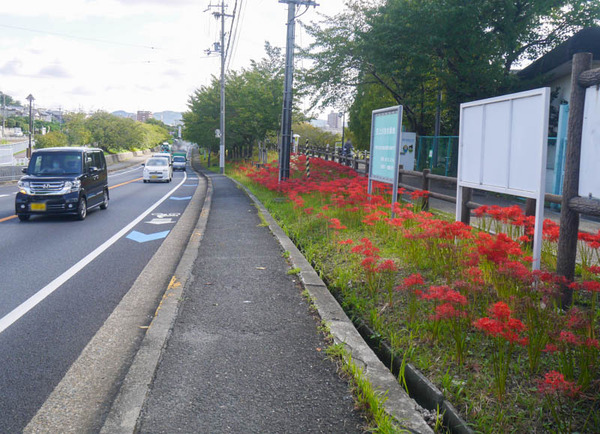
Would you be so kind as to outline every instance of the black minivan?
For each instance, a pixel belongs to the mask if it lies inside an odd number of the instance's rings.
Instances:
[[[107,179],[107,166],[102,149],[78,147],[61,147],[40,149],[33,152],[28,167],[22,171],[27,175],[19,179],[15,204],[17,217],[22,221],[28,220],[32,214],[44,215],[55,214],[74,214],[80,220],[85,219],[88,210],[95,207],[107,209],[109,200],[109,193]]]

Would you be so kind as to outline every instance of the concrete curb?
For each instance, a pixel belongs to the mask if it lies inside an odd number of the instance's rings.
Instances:
[[[115,400],[100,432],[108,434],[136,432],[143,406],[150,390],[165,346],[172,331],[180,306],[184,290],[193,282],[192,270],[206,226],[211,205],[212,193],[212,184],[210,178],[205,178],[208,185],[205,200],[198,221],[169,286],[166,291],[140,347],[132,363]]]
[[[201,213],[200,202],[204,194],[203,187],[198,187],[190,204],[173,229],[126,294],[74,363],[24,430],[28,433],[65,433],[98,432],[102,426],[114,400],[120,389],[121,383],[139,350],[140,342],[142,348],[147,346],[144,336],[160,328],[159,321],[152,323],[146,331],[150,319],[166,305],[178,299],[172,294],[180,287],[175,283],[183,278],[181,252],[188,252],[191,232],[193,241],[201,237],[197,229],[198,217]],[[157,308],[162,296],[162,304]],[[168,283],[170,288],[165,292]]]
[[[312,299],[322,320],[327,323],[336,343],[343,343],[352,356],[352,360],[363,368],[364,374],[376,390],[386,394],[387,399],[384,404],[385,411],[396,419],[401,426],[416,433],[434,433],[427,424],[417,410],[418,404],[412,399],[408,395],[388,368],[382,363],[362,337],[311,265],[277,223],[264,206],[246,187],[234,180],[248,195],[254,202],[269,225],[271,231],[277,239],[284,250],[290,253],[290,260],[295,268],[300,268],[300,277],[305,288]]]

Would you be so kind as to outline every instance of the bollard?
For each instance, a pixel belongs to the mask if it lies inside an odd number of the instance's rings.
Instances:
[[[308,180],[310,177],[310,157],[307,156],[306,159],[306,176]]]
[[[428,177],[431,171],[430,169],[424,169],[423,172],[423,179],[422,190],[429,192],[430,188],[430,181]],[[427,196],[428,197],[423,197],[423,205],[422,209],[425,211],[429,211],[429,197]]]

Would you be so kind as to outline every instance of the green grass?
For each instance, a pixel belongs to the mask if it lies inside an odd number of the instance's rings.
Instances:
[[[543,354],[537,372],[529,374],[527,351],[519,348],[511,365],[511,372],[515,374],[508,379],[507,394],[500,400],[489,386],[493,381],[489,353],[493,351],[488,339],[480,333],[468,333],[465,362],[459,365],[453,356],[454,347],[448,328],[441,326],[439,338],[433,338],[431,325],[426,322],[408,322],[404,307],[410,303],[404,292],[393,292],[393,303],[389,305],[387,295],[369,293],[358,255],[352,254],[337,243],[341,238],[358,240],[366,236],[382,249],[380,253],[382,258],[397,257],[400,266],[399,275],[405,277],[416,272],[422,273],[430,285],[441,285],[458,272],[451,261],[444,262],[445,255],[460,254],[456,246],[441,247],[434,245],[418,250],[400,239],[386,226],[379,224],[367,228],[359,221],[352,224],[337,238],[322,219],[299,217],[299,211],[289,199],[282,199],[281,195],[251,182],[243,176],[236,175],[258,198],[311,263],[339,300],[350,317],[358,317],[370,324],[378,336],[389,343],[397,357],[413,364],[444,392],[447,399],[455,405],[476,431],[485,432],[544,432],[553,426],[548,412],[542,410],[542,398],[536,393],[537,381],[541,373],[553,368],[550,355]],[[593,432],[594,427],[600,425],[600,412],[597,406],[600,396],[583,403],[579,401],[567,409],[577,421],[579,432]],[[322,205],[322,198],[306,197],[306,207]],[[417,309],[417,315],[427,319],[427,310],[421,302]],[[453,221],[453,216],[440,213],[436,218]],[[334,210],[330,209],[329,217],[343,217]],[[347,375],[358,375],[351,367]],[[488,315],[484,308],[480,316]]]

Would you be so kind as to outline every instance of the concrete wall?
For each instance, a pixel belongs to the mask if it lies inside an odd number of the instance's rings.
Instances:
[[[126,161],[132,158],[146,155],[150,155],[154,152],[158,152],[160,148],[154,148],[154,149],[132,152],[126,152],[118,154],[106,155],[105,158],[108,166],[118,163]],[[15,181],[19,179],[23,176],[22,169],[25,166],[0,166],[0,182]]]

